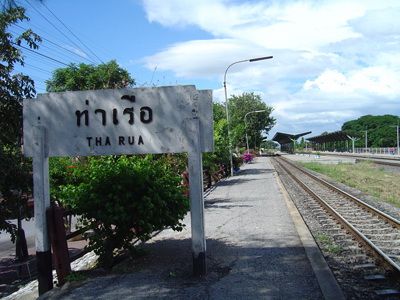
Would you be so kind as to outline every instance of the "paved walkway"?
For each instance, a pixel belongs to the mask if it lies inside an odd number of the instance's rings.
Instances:
[[[205,198],[205,220],[206,228],[208,276],[203,279],[192,278],[192,265],[189,216],[185,219],[186,227],[182,232],[164,231],[145,246],[148,254],[133,262],[126,264],[122,267],[131,271],[127,273],[115,274],[91,279],[78,286],[68,288],[50,293],[46,298],[53,299],[145,299],[173,298],[178,299],[325,299],[288,209],[284,195],[278,183],[276,173],[267,157],[260,157],[254,162],[243,167],[238,175],[221,182]]]

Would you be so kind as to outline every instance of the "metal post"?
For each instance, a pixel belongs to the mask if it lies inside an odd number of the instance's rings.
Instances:
[[[368,145],[367,144],[368,136],[368,132],[369,131],[365,130],[365,153],[367,153],[367,149]]]
[[[397,153],[398,157],[400,155],[399,142],[399,122],[397,125],[389,126],[391,127],[395,127],[396,129],[397,145]]]
[[[234,174],[233,166],[232,149],[232,145],[230,135],[230,123],[229,116],[228,101],[227,96],[226,77],[226,73],[229,68],[228,66],[228,68],[225,72],[224,81],[225,101],[226,118],[227,120],[228,138],[229,155],[230,163],[230,172],[232,177]]]
[[[399,156],[400,155],[399,140],[399,126],[398,124],[396,130],[397,128],[397,155]]]
[[[233,166],[232,149],[232,145],[230,135],[230,122],[229,118],[228,101],[227,93],[226,76],[228,71],[230,67],[236,64],[244,62],[254,62],[273,58],[273,56],[267,56],[265,57],[261,57],[243,60],[237,61],[230,64],[226,69],[224,75],[224,83],[223,81],[225,100],[225,106],[227,122],[228,130],[228,139],[229,151],[231,170],[231,176],[235,175],[234,174]]]
[[[52,260],[49,240],[47,227],[46,210],[50,206],[49,187],[49,174],[48,155],[46,137],[46,129],[41,126],[35,127],[35,137],[33,161],[33,174],[34,196],[34,212],[36,237],[35,237],[38,278],[38,283],[39,295],[41,295],[49,290],[53,288],[52,267]]]
[[[248,139],[247,130],[246,133],[246,142],[247,152],[249,155],[249,146]]]

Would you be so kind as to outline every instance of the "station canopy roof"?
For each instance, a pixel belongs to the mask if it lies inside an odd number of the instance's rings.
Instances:
[[[277,142],[282,145],[283,144],[287,144],[292,143],[292,140],[296,140],[300,137],[308,134],[312,132],[310,131],[308,132],[297,134],[296,135],[279,132],[276,133],[272,139],[272,140]]]
[[[350,140],[349,135],[342,131],[337,131],[335,132],[329,133],[313,137],[309,138],[307,138],[307,140],[315,143],[323,143],[328,142],[343,141]]]

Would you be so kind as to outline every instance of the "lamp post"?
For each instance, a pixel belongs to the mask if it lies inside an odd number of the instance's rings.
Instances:
[[[368,147],[368,130],[365,130],[365,153],[367,153]]]
[[[230,134],[230,123],[229,119],[228,100],[227,94],[226,77],[227,73],[230,68],[231,67],[236,64],[244,62],[254,62],[262,60],[271,59],[274,57],[272,56],[267,56],[265,57],[261,57],[243,60],[237,61],[230,64],[226,69],[224,75],[224,83],[223,81],[225,96],[225,104],[226,116],[228,128],[228,142],[229,152],[231,171],[231,176],[233,176],[233,165],[232,152],[232,148]]]
[[[397,136],[397,153],[398,157],[400,155],[399,140],[399,124],[395,126],[391,126],[389,127],[394,127],[396,128]]]
[[[354,155],[355,151],[355,141],[359,140],[356,138],[350,137],[352,136],[347,135],[347,136],[352,142],[352,152]]]
[[[295,154],[295,153],[296,139],[291,139],[290,137],[290,139],[293,143],[293,154]]]
[[[248,141],[247,126],[246,117],[250,114],[255,113],[259,113],[267,111],[265,110],[258,110],[254,111],[251,111],[245,114],[244,118],[245,124],[245,133],[246,139],[247,153],[249,153],[249,145]]]
[[[396,126],[397,136],[397,155],[400,155],[399,140],[399,125]]]

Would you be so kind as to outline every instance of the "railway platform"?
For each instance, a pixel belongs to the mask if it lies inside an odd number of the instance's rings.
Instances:
[[[222,181],[205,195],[205,218],[207,245],[207,276],[200,279],[192,277],[190,213],[184,220],[186,226],[181,233],[166,229],[142,247],[146,254],[132,261],[128,260],[119,264],[111,274],[104,276],[91,278],[77,284],[70,284],[60,289],[56,288],[42,296],[41,299],[167,299],[171,298],[178,299],[344,299],[343,295],[306,227],[281,185],[276,172],[268,157],[259,157],[249,164],[245,165],[237,175]]]

